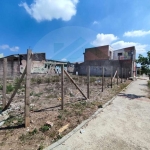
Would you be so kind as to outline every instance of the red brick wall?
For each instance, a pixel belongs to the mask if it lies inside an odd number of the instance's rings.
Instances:
[[[108,46],[103,46],[99,47],[89,48],[85,50],[84,59],[84,61],[93,60],[105,60],[103,59],[107,60],[106,59],[108,60],[110,58],[109,53],[109,46],[107,45]]]

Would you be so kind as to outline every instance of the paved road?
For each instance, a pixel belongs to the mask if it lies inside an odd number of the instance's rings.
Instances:
[[[139,80],[132,82],[128,88],[123,92],[118,95],[114,100],[111,105],[107,106],[97,117],[89,122],[87,127],[83,129],[85,132],[81,134],[80,131],[77,132],[61,145],[57,146],[54,150],[150,150],[150,99],[146,98],[147,94],[147,80]]]

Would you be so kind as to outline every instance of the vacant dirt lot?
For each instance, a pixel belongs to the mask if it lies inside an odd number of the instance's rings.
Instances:
[[[121,84],[119,79],[119,85],[116,85],[116,79],[113,83],[113,88],[110,87],[110,78],[105,78],[104,91],[105,92],[101,92],[101,77],[91,77],[90,86],[90,99],[87,103],[79,92],[71,82],[65,77],[64,87],[65,97],[65,103],[64,110],[60,110],[61,98],[61,84],[59,75],[51,78],[47,77],[35,77],[31,79],[30,98],[30,108],[31,112],[30,114],[31,120],[31,124],[29,128],[25,129],[24,126],[24,81],[21,87],[17,93],[11,105],[10,109],[9,118],[6,120],[4,125],[0,127],[0,149],[3,150],[9,149],[13,150],[17,150],[24,149],[22,150],[36,149],[40,150],[58,140],[68,133],[84,120],[90,116],[99,108],[109,100],[117,93],[131,82],[127,81],[122,83]],[[86,95],[87,88],[87,84],[86,77],[82,76],[72,76],[72,77]],[[7,97],[10,97],[11,94],[18,81],[16,78],[14,81],[8,81],[7,93]],[[68,128],[64,131],[60,133],[58,130],[64,126],[68,124]],[[2,93],[2,82],[0,85],[0,93]],[[47,124],[46,121],[49,121],[51,125]]]
[[[97,118],[91,120],[85,128],[83,128],[84,132],[82,135],[80,131],[76,132],[73,136],[57,147],[54,148],[57,150],[74,150],[78,149],[83,150],[120,150],[150,150],[150,99],[146,97],[148,96],[147,87],[147,80],[143,80],[146,78],[140,78],[142,79],[132,82],[131,84],[126,90],[122,92],[114,99],[113,103],[105,108],[102,113],[98,114]],[[45,149],[49,150],[49,148]]]

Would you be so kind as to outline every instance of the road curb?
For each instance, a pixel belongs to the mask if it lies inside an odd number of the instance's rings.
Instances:
[[[69,133],[63,137],[63,138],[56,142],[45,148],[44,150],[52,150],[58,146],[63,143],[69,138],[83,127],[94,118],[101,112],[102,112],[104,108],[105,108],[112,103],[112,102],[118,95],[118,94],[122,92],[126,89],[134,82],[136,81],[132,81],[128,86],[123,89],[116,95],[110,100],[108,102],[103,105],[103,108],[99,108],[93,115],[88,118],[90,119],[85,120],[79,125]]]

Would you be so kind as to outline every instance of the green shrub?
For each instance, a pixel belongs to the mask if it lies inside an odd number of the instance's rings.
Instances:
[[[34,135],[38,133],[38,130],[36,128],[32,131],[28,133],[31,135]]]
[[[9,93],[13,91],[14,89],[14,88],[10,83],[8,86],[7,84],[6,91],[8,93]]]
[[[42,132],[44,132],[48,131],[50,127],[47,125],[43,125],[39,130]]]

